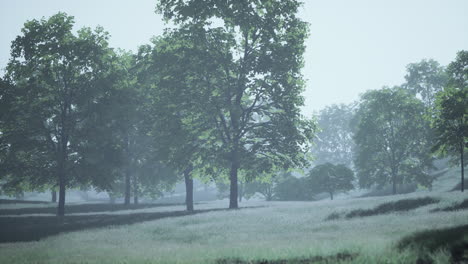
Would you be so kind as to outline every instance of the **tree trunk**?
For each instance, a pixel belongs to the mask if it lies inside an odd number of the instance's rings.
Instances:
[[[65,190],[66,186],[65,181],[65,177],[64,170],[62,169],[60,170],[59,179],[59,198],[58,207],[57,216],[63,217],[65,214]]]
[[[242,202],[243,194],[243,189],[244,185],[243,187],[243,182],[240,182],[239,187],[239,192],[238,196],[239,195],[238,199],[239,203]]]
[[[129,168],[126,168],[125,171],[125,195],[124,204],[126,205],[130,205],[131,191],[131,185],[130,172]]]
[[[333,192],[328,193],[330,194],[331,200],[333,200]]]
[[[233,158],[232,163],[231,161],[230,178],[230,201],[229,208],[232,209],[237,209],[238,207],[238,202],[237,198],[238,194],[238,170],[237,153],[236,153]]]
[[[186,197],[185,202],[187,211],[192,211],[194,210],[193,199],[193,179],[191,175],[192,167],[190,164],[184,171],[184,175],[186,191]]]
[[[460,157],[461,167],[461,192],[464,192],[464,142],[462,141],[460,145],[461,145],[461,153]]]
[[[395,169],[392,168],[392,194],[395,195],[397,194],[397,183],[396,176],[397,172],[396,174]]]
[[[134,200],[134,204],[138,204],[139,195],[138,188],[138,183],[137,174],[134,174],[133,181],[133,186]]]
[[[51,198],[52,196],[51,201],[52,203],[56,203],[57,201],[57,194],[56,190],[52,190],[51,193]]]
[[[61,147],[62,151],[60,154],[58,165],[58,170],[59,192],[59,198],[57,216],[62,217],[65,215],[65,198],[66,180],[65,170],[66,171],[65,165],[66,161],[66,155],[67,144],[68,140],[65,140]]]

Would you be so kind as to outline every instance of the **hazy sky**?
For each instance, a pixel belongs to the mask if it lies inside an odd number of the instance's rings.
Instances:
[[[309,115],[314,111],[333,103],[348,103],[357,99],[360,94],[369,89],[378,89],[385,85],[398,85],[404,81],[405,68],[408,63],[420,61],[425,58],[432,58],[445,65],[454,59],[457,51],[468,48],[468,0],[304,0],[305,4],[301,12],[301,17],[311,24],[311,37],[307,40],[306,65],[303,73],[308,82],[305,94],[306,100],[304,114]],[[76,27],[102,25],[111,35],[110,44],[114,47],[135,51],[139,45],[147,43],[152,36],[161,34],[164,26],[160,16],[154,13],[155,0],[40,0],[0,0],[0,68],[4,68],[8,60],[11,41],[19,34],[24,22],[30,19],[50,16],[61,10],[75,17]]]

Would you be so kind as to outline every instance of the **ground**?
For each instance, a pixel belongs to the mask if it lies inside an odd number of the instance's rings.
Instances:
[[[341,260],[347,263],[414,263],[418,260],[413,249],[398,249],[398,242],[405,237],[419,231],[461,226],[468,223],[468,210],[442,211],[433,211],[438,208],[444,208],[462,202],[467,195],[456,192],[431,192],[427,191],[406,195],[360,198],[345,200],[310,202],[242,202],[243,209],[213,211],[209,210],[228,206],[225,201],[196,205],[198,209],[206,210],[193,215],[170,217],[147,221],[126,225],[113,225],[72,232],[65,232],[32,242],[0,243],[0,263],[247,263],[259,260],[295,260],[299,263],[331,263]],[[374,208],[382,204],[399,200],[423,198],[429,196],[440,201],[405,211],[350,218],[343,217],[333,220],[326,220],[332,213],[345,214],[358,209],[362,210]],[[110,217],[114,216],[183,211],[184,206],[163,206],[121,211],[98,212],[100,216]],[[429,257],[436,262],[447,263],[451,257],[449,249],[439,248]],[[96,215],[96,213],[78,213],[73,215]],[[26,218],[30,215],[21,215],[16,218]]]
[[[118,206],[100,205],[70,207],[68,216],[61,222],[55,222],[48,205],[40,204],[0,205],[0,239],[7,240],[15,232],[24,234],[23,240],[40,240],[25,242],[0,242],[0,263],[201,263],[238,264],[249,263],[262,264],[311,263],[468,263],[468,197],[466,193],[452,192],[440,188],[432,191],[427,190],[402,195],[307,202],[274,202],[252,201],[242,202],[240,210],[225,210],[229,202],[224,201],[196,204],[197,211],[193,214],[184,213],[184,205],[164,206],[143,206],[126,209]],[[52,231],[38,234],[42,224]],[[14,209],[19,207],[36,209]]]

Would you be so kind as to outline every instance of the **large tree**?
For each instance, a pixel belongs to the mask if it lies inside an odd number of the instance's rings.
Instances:
[[[38,185],[56,183],[59,189],[58,216],[64,216],[65,189],[77,183],[99,178],[92,176],[99,172],[97,160],[103,157],[104,152],[94,156],[84,155],[89,152],[96,153],[92,143],[97,141],[90,137],[88,124],[97,124],[90,119],[96,120],[95,109],[104,93],[103,88],[109,83],[106,77],[112,52],[107,43],[108,35],[101,27],[94,30],[87,28],[79,29],[75,35],[73,29],[74,19],[64,13],[59,13],[47,19],[26,21],[21,35],[12,42],[11,57],[7,67],[6,78],[11,84],[6,90],[2,90],[1,104],[8,104],[8,113],[2,121],[2,141],[8,142],[9,148],[8,152],[9,160],[18,162],[9,162],[7,175],[11,175],[15,178],[28,177],[27,182]]]
[[[265,171],[272,168],[274,164],[285,168],[293,166],[303,166],[306,162],[304,154],[313,130],[312,124],[301,116],[299,107],[304,103],[301,94],[304,87],[304,81],[300,72],[303,65],[304,42],[308,32],[306,23],[297,18],[297,12],[301,4],[296,0],[274,1],[195,1],[160,0],[157,5],[157,9],[165,18],[179,25],[179,29],[186,29],[186,38],[199,52],[192,54],[192,60],[197,68],[191,70],[190,88],[205,96],[191,99],[201,98],[203,115],[208,116],[217,138],[217,143],[211,144],[218,153],[219,163],[227,167],[230,181],[230,208],[238,208],[238,170],[244,168],[249,169],[257,164]]]
[[[464,192],[464,155],[468,147],[468,58],[468,51],[460,51],[455,61],[449,64],[447,71],[450,79],[447,87],[442,91],[438,93],[433,116],[432,123],[436,136],[435,144],[432,150],[447,154],[458,154],[461,168],[461,191]]]
[[[354,138],[356,145],[355,167],[361,187],[382,186],[390,182],[393,187],[393,194],[397,194],[397,184],[416,181],[429,187],[432,181],[427,172],[432,166],[432,160],[427,149],[427,140],[424,128],[428,126],[424,117],[425,109],[422,103],[405,89],[395,87],[370,91],[362,95],[359,107],[356,116],[356,130]]]

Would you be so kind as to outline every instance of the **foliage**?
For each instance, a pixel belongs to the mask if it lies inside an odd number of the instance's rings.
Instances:
[[[130,203],[130,197],[132,193],[136,203],[139,195],[147,195],[153,197],[160,197],[163,192],[173,187],[177,179],[173,171],[163,164],[162,156],[156,151],[159,142],[155,142],[150,134],[154,125],[154,120],[149,98],[150,91],[139,81],[138,77],[142,71],[138,57],[129,52],[121,51],[117,54],[113,67],[114,84],[104,105],[102,111],[107,118],[109,133],[114,144],[118,146],[122,159],[122,163],[115,167],[117,176],[112,189],[113,194],[125,193],[125,204]]]
[[[304,41],[307,36],[307,24],[296,16],[300,3],[296,0],[255,2],[241,1],[188,1],[160,0],[157,6],[157,11],[163,14],[165,18],[178,24],[180,29],[185,31],[185,38],[200,52],[191,54],[192,69],[185,73],[191,75],[183,78],[190,81],[190,89],[195,90],[202,96],[194,97],[191,101],[201,98],[200,108],[215,129],[212,133],[216,138],[215,150],[220,164],[230,172],[230,208],[237,208],[237,186],[239,169],[256,170],[260,173],[271,171],[274,165],[285,168],[304,165],[308,162],[303,155],[308,151],[307,145],[313,134],[313,124],[301,116],[299,107],[304,103],[301,94],[304,88],[304,82],[300,71],[303,65]],[[212,22],[214,18],[222,20],[221,27]]]
[[[438,93],[436,101],[432,122],[432,126],[435,131],[436,137],[435,143],[433,150],[442,154],[449,154],[453,156],[455,153],[459,155],[459,160],[461,167],[461,189],[463,192],[464,186],[464,155],[468,147],[467,137],[468,139],[468,51],[460,51],[457,55],[457,59],[448,66],[447,71],[450,79],[447,87],[442,91]]]
[[[396,87],[370,91],[362,95],[360,105],[356,117],[356,129],[355,136],[356,150],[355,164],[360,187],[369,187],[376,185],[381,187],[388,183],[392,183],[394,195],[398,183],[416,182],[429,187],[432,181],[427,172],[432,166],[432,159],[427,150],[427,138],[424,129],[427,125],[423,117],[425,109],[421,102],[402,88]]]
[[[58,185],[60,189],[59,206],[59,216],[64,214],[65,188],[84,182],[93,182],[98,185],[103,182],[95,180],[105,176],[99,168],[100,159],[105,158],[110,160],[112,151],[101,150],[97,156],[93,143],[98,141],[88,133],[91,129],[88,125],[95,125],[98,118],[95,111],[105,92],[105,88],[108,84],[107,74],[110,64],[112,52],[107,43],[108,35],[101,27],[93,31],[89,28],[79,29],[75,35],[72,30],[74,22],[73,17],[59,13],[47,19],[32,20],[25,23],[22,33],[12,43],[11,56],[5,79],[12,85],[1,87],[6,89],[1,91],[1,105],[7,104],[6,114],[2,116],[2,142],[8,142],[7,158],[2,160],[3,173],[1,177],[11,175],[20,183],[24,180],[35,188],[47,185]],[[94,130],[92,134],[96,135],[99,130]]]
[[[353,132],[350,124],[354,114],[354,105],[349,105],[341,104],[339,105],[332,105],[325,108],[320,111],[317,117],[317,126],[321,129],[317,133],[312,149],[312,153],[315,159],[313,164],[321,164],[329,162],[333,164],[343,164],[350,168],[353,168],[353,153],[354,149]]]
[[[270,201],[273,200],[274,196],[274,189],[275,183],[271,178],[268,182],[268,180],[263,180],[257,179],[253,181],[245,183],[244,192],[244,196],[248,199],[253,196],[257,193],[259,193],[264,197],[266,201]]]
[[[425,59],[420,62],[416,63],[412,63],[407,66],[407,74],[405,77],[406,82],[403,86],[411,91],[415,95],[419,97],[427,108],[429,111],[433,108],[435,101],[436,94],[443,89],[446,84],[448,80],[447,75],[444,68],[436,61],[432,59],[426,60]]]
[[[284,173],[278,181],[274,188],[274,199],[282,201],[307,201],[314,200],[313,195],[310,189],[309,181],[305,178],[299,178],[295,177],[290,173]]]
[[[316,166],[309,171],[308,175],[308,179],[314,193],[322,192],[326,192],[330,194],[331,199],[333,199],[333,194],[339,191],[347,191],[353,189],[354,187],[352,183],[354,179],[354,172],[343,164],[335,165],[328,163],[324,163]]]

